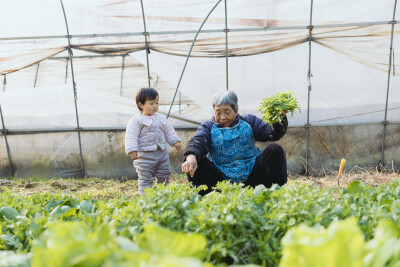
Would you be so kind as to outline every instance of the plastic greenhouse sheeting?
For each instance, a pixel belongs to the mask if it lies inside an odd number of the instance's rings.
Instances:
[[[54,133],[51,138],[46,133],[30,138],[31,148],[42,147],[49,158],[60,157],[59,162],[67,161],[61,148],[68,148],[76,162],[80,162],[77,145],[75,131],[78,116],[80,127],[87,130],[123,130],[130,116],[138,113],[134,98],[140,87],[154,86],[160,93],[160,111],[167,115],[195,35],[208,14],[208,18],[195,42],[172,107],[170,119],[175,127],[197,127],[200,122],[212,117],[211,96],[220,90],[232,89],[239,95],[239,112],[260,115],[257,110],[262,99],[278,92],[293,90],[303,111],[289,118],[290,126],[323,125],[379,123],[385,119],[390,122],[400,122],[400,61],[397,56],[400,50],[400,26],[397,21],[400,11],[396,1],[360,0],[347,1],[321,0],[316,1],[282,0],[222,0],[209,15],[218,0],[189,1],[185,0],[65,0],[61,1],[39,0],[16,0],[4,2],[0,10],[0,22],[3,26],[0,35],[0,102],[5,129],[16,136],[8,135],[15,161],[29,146],[22,143],[23,136],[19,136],[22,130],[53,131],[66,129],[66,133]],[[84,157],[100,148],[105,134],[82,132]],[[75,167],[64,167],[62,172],[80,172],[79,168]],[[1,167],[6,165],[5,149],[1,146],[2,160]],[[70,56],[72,57],[73,76],[76,87],[76,108]],[[95,164],[89,170],[93,175],[97,168]],[[116,135],[121,145],[122,132]],[[67,36],[66,21],[71,35]],[[53,145],[44,143],[53,139]],[[61,2],[65,9],[65,20]]]
[[[394,1],[325,1],[314,1],[312,17],[314,28],[312,32],[310,124],[377,122],[383,120],[385,107],[391,31]],[[134,108],[133,98],[137,89],[148,85],[142,12],[140,1],[90,1],[64,0],[64,5],[71,38],[75,79],[78,97],[78,111],[84,125],[89,127],[123,127]],[[0,32],[0,72],[3,76],[3,91],[0,95],[7,128],[61,127],[74,124],[72,84],[69,95],[67,82],[71,83],[65,23],[60,3],[56,1],[28,1],[18,0],[3,5],[0,18],[2,25],[11,25]],[[308,43],[311,5],[309,1],[236,1],[227,1],[228,46],[229,88],[238,93],[241,113],[257,113],[257,107],[263,98],[280,91],[293,90],[300,101],[302,112],[291,119],[291,125],[305,125],[307,113],[307,76],[309,56]],[[171,101],[195,33],[216,1],[152,1],[143,1],[148,38],[151,85],[161,91],[160,102],[167,106]],[[180,86],[180,99],[176,98],[174,104],[180,103],[181,116],[189,115],[194,122],[208,119],[211,114],[211,96],[217,91],[226,88],[225,51],[225,32],[212,31],[199,34]],[[388,120],[400,121],[400,96],[399,63],[394,57],[390,82]],[[220,2],[204,26],[202,30],[225,29],[224,2]],[[394,28],[394,55],[399,47],[400,27],[396,24]],[[29,105],[19,100],[23,95],[34,102]],[[178,113],[178,107],[174,106],[173,113]],[[30,39],[19,39],[15,37],[33,37]],[[102,116],[96,116],[100,107]],[[185,125],[176,120],[176,126]],[[28,118],[22,119],[25,110]],[[263,26],[268,30],[260,31]]]

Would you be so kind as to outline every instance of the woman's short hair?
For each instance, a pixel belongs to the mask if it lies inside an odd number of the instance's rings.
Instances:
[[[137,92],[136,99],[136,103],[138,108],[142,113],[142,109],[139,107],[139,103],[145,104],[146,100],[154,100],[157,98],[158,94],[158,93],[154,88],[150,88],[142,88]]]
[[[215,110],[216,105],[217,106],[223,105],[227,104],[230,105],[235,112],[238,112],[238,99],[236,93],[232,91],[228,90],[229,91],[223,90],[225,91],[220,91],[215,94],[213,98],[212,105]]]

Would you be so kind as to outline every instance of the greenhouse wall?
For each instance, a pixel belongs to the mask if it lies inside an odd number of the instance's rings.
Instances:
[[[307,166],[310,174],[314,175],[329,174],[337,170],[341,159],[346,158],[345,171],[378,170],[381,157],[382,133],[383,125],[375,124],[362,124],[356,125],[315,126],[310,129],[309,150],[310,155],[308,165],[305,159],[305,127],[289,127],[287,133],[278,143],[282,145],[286,152],[289,172],[293,174],[305,174]],[[81,177],[80,155],[76,132],[63,132],[61,133],[38,133],[19,135],[8,135],[8,140],[15,177],[37,176],[44,177]],[[85,176],[108,178],[124,177],[136,179],[137,175],[128,156],[124,153],[124,131],[119,129],[114,131],[90,131],[81,133],[83,159],[85,172]],[[400,171],[400,123],[395,123],[387,126],[384,167],[389,170]],[[2,135],[0,151],[0,176],[5,177],[10,176],[10,167],[3,136]],[[181,151],[177,153],[169,146],[171,168],[177,173],[181,173],[181,167],[183,156]],[[185,145],[195,132],[196,128],[178,128],[177,132]],[[257,142],[257,146],[263,149],[270,143]]]

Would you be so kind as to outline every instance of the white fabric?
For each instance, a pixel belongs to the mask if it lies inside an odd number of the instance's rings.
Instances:
[[[309,31],[305,29],[271,31],[269,27],[300,26],[315,25],[386,22],[400,18],[400,7],[394,12],[394,1],[358,0],[350,1],[314,0],[312,19],[310,1],[282,0],[227,1],[228,29],[237,29],[266,27],[267,31],[228,32],[228,69],[225,64],[225,32],[200,33],[193,49],[172,108],[172,114],[198,121],[209,119],[212,114],[211,98],[214,93],[227,87],[226,71],[228,71],[228,87],[238,93],[240,112],[260,115],[257,110],[262,99],[278,92],[293,90],[303,110],[290,119],[290,125],[305,125],[308,112],[311,125],[320,124],[381,122],[385,117],[387,87],[389,83],[387,121],[400,121],[400,67],[398,57],[400,49],[400,25],[394,24],[392,66],[389,66],[392,25],[347,26],[327,28],[316,27],[312,30],[311,57],[308,43]],[[76,126],[71,80],[71,67],[67,58],[68,39],[63,12],[59,1],[41,0],[5,1],[0,10],[0,22],[3,27],[0,37],[53,36],[58,38],[41,38],[25,40],[0,40],[0,68],[2,92],[0,96],[6,128],[27,128]],[[77,86],[79,119],[82,127],[124,127],[131,115],[136,113],[133,100],[138,89],[149,85],[147,78],[147,62],[143,35],[98,37],[77,37],[78,34],[128,33],[144,31],[140,1],[94,0],[69,0],[64,3],[71,39],[75,80]],[[160,109],[167,114],[195,33],[155,35],[151,33],[162,31],[196,31],[216,1],[212,0],[189,1],[181,0],[143,0],[150,52],[149,57],[150,85],[160,91]],[[225,10],[223,0],[202,28],[208,30],[225,28]],[[309,64],[311,68],[310,110],[308,110],[308,85],[307,74]],[[95,58],[80,58],[88,55],[120,55],[117,57]],[[170,120],[174,126],[189,125],[181,120]],[[65,81],[69,84],[64,92]],[[60,95],[66,95],[61,101]]]

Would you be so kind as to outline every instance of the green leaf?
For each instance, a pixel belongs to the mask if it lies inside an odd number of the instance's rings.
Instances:
[[[17,254],[13,251],[0,251],[0,266],[15,267],[30,267],[30,256],[27,254]]]
[[[376,230],[374,239],[370,240],[367,245],[369,252],[364,262],[366,267],[385,266],[399,266],[400,260],[400,239],[399,241],[400,232],[398,226],[392,222],[388,220],[381,220]]]
[[[63,204],[67,201],[65,200],[63,200],[57,201],[53,199],[51,199],[49,203],[46,205],[45,210],[49,211],[50,212],[53,208]]]
[[[144,228],[144,232],[141,237],[140,243],[141,247],[143,247],[157,254],[172,255],[182,257],[191,257],[200,258],[205,247],[207,243],[205,237],[199,234],[187,234],[179,232],[175,232],[152,224],[147,224]]]
[[[94,211],[95,206],[87,200],[83,200],[80,204],[79,207],[81,211],[88,213],[93,213]]]
[[[9,220],[17,221],[17,216],[21,215],[16,211],[16,210],[10,207],[5,206],[0,209],[0,214],[7,218]]]
[[[261,265],[249,264],[245,264],[247,265],[229,265],[229,267],[261,267]]]
[[[254,190],[253,193],[255,196],[259,196],[266,188],[265,186],[261,184],[262,185],[257,185]]]
[[[111,252],[110,250],[106,250],[103,248],[104,249],[99,248],[101,249],[95,250],[78,255],[72,259],[71,260],[71,266],[93,267],[101,266],[103,266],[102,265],[106,259],[110,256]]]
[[[52,216],[57,216],[55,217],[61,216],[65,218],[72,216],[76,216],[76,208],[72,208],[69,206],[58,206],[49,214]]]
[[[280,189],[280,186],[277,184],[273,184],[270,189],[271,191],[275,191]]]
[[[145,266],[152,267],[150,266],[165,267],[212,267],[212,265],[211,264],[203,263],[198,259],[194,258],[185,258],[179,257],[172,255],[165,255],[161,256],[157,255],[151,258]]]
[[[358,181],[354,181],[350,183],[348,187],[348,191],[350,195],[355,195],[363,193],[363,187],[362,187],[360,182]]]
[[[362,267],[364,258],[367,252],[364,238],[358,226],[355,218],[350,218],[343,221],[337,221],[332,223],[328,229],[320,228],[311,228],[305,225],[301,225],[297,227],[290,229],[282,239],[283,250],[283,254],[280,267],[290,267],[294,266],[299,267],[318,267],[322,266],[331,267],[339,267],[343,266]]]
[[[136,252],[140,252],[141,250],[137,245],[130,240],[124,237],[120,236],[116,237],[117,246],[122,249],[122,251]]]
[[[17,237],[14,237],[12,234],[8,233],[6,234],[1,235],[1,237],[6,243],[8,245],[15,248],[16,250],[20,245],[21,244]]]
[[[59,267],[64,266],[101,266],[110,253],[117,247],[114,239],[112,239],[109,228],[106,226],[99,228],[96,233],[91,233],[85,224],[78,222],[63,222],[50,225],[47,231],[42,235],[40,239],[35,242],[32,250],[33,254],[32,263],[32,267],[47,266]]]

